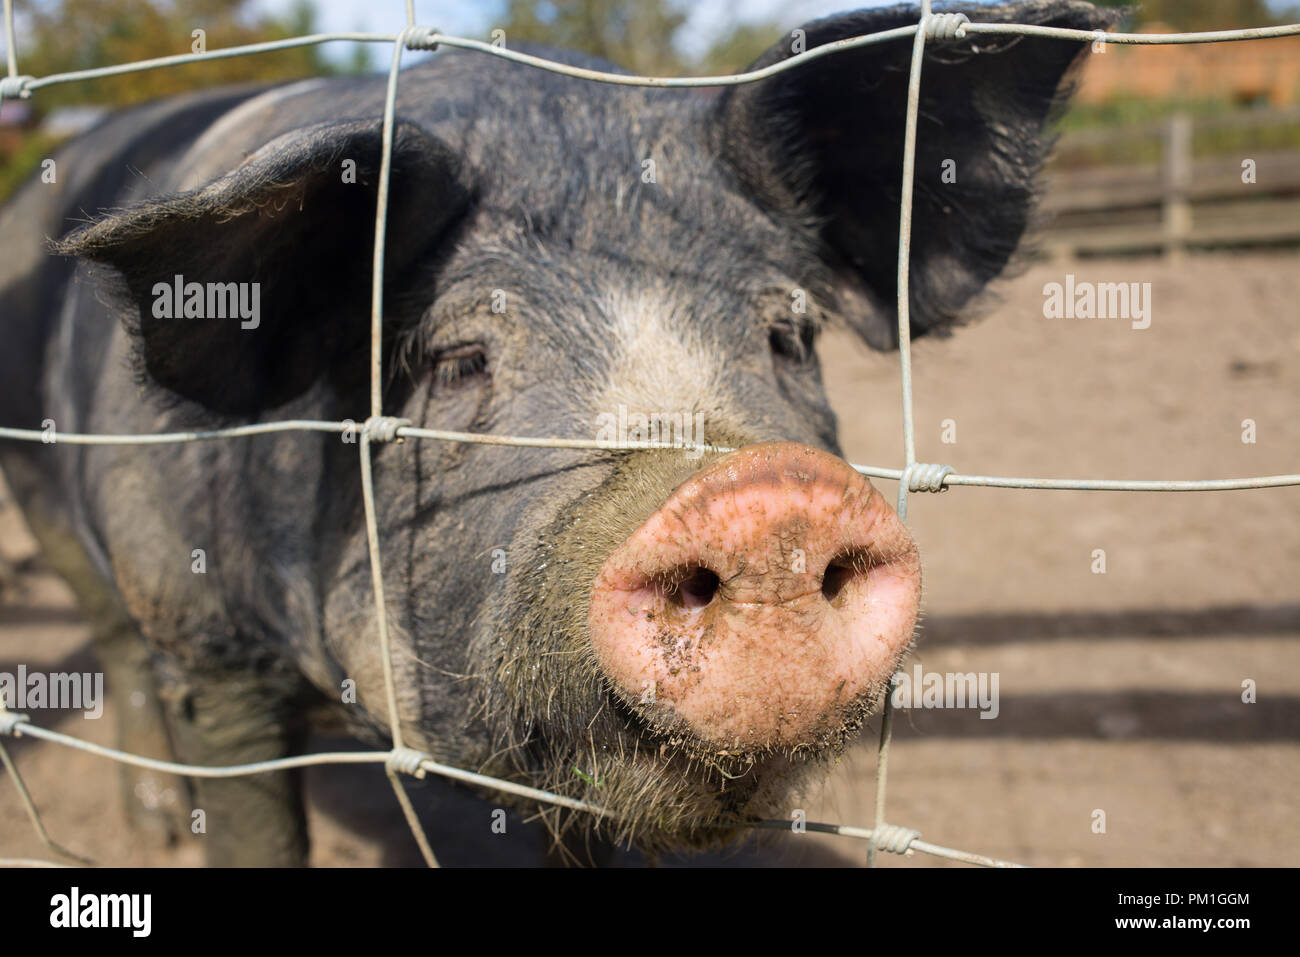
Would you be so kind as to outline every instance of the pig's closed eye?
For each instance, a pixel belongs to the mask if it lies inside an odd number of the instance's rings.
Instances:
[[[798,363],[810,362],[814,354],[815,331],[812,323],[793,319],[781,319],[769,328],[769,341],[772,352],[777,356]]]
[[[433,357],[433,372],[435,384],[440,387],[452,387],[487,374],[488,366],[485,348],[480,344],[466,344],[439,351]]]

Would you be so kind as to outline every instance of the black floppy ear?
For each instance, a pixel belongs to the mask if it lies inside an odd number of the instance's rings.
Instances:
[[[158,385],[221,414],[246,415],[281,405],[300,394],[347,357],[365,353],[368,341],[375,213],[381,151],[381,123],[376,119],[326,123],[290,132],[270,142],[232,172],[198,190],[154,199],[110,214],[75,231],[56,246],[58,251],[110,265],[120,272],[130,297],[127,316],[143,371]],[[459,180],[457,159],[443,143],[411,123],[395,125],[386,238],[385,280],[388,284],[430,250],[463,209],[467,193]]]
[[[903,142],[912,39],[907,37],[835,53],[756,83],[730,88],[719,102],[715,128],[719,152],[749,190],[776,215],[815,225],[823,256],[835,275],[833,296],[843,314],[874,348],[897,347],[896,271]],[[910,285],[911,335],[950,326],[973,297],[1005,267],[1025,231],[1033,205],[1036,178],[1051,144],[1045,131],[1065,75],[1088,44],[1057,39],[972,34],[961,40],[927,40],[921,83],[915,174]],[[973,21],[996,21],[1096,30],[1113,25],[1121,13],[1074,0],[1050,0],[997,7],[945,6],[941,12],[964,13]],[[901,6],[846,14],[808,23],[803,29],[806,48],[917,23],[920,8]],[[767,51],[750,69],[768,66],[794,55],[787,40]]]

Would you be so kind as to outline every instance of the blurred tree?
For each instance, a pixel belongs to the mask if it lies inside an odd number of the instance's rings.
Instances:
[[[343,67],[344,72],[352,74],[365,74],[374,71],[374,66],[371,56],[371,44],[358,42],[352,44],[347,58]],[[354,27],[354,32],[365,32],[362,26]]]
[[[770,47],[784,37],[789,37],[789,31],[784,31],[776,23],[757,23],[753,24],[740,24],[724,36],[718,38],[699,61],[698,68],[701,73],[716,75],[743,71]]]
[[[672,41],[687,17],[678,5],[667,0],[507,0],[504,21],[496,25],[505,30],[507,46],[528,42],[581,51],[606,59],[636,73],[658,75],[674,75],[684,72],[684,64]]]
[[[27,9],[26,28],[21,30],[17,49],[21,72],[40,76],[191,52],[195,43],[192,31],[203,30],[206,50],[279,39],[315,32],[315,10],[310,0],[298,0],[284,20],[248,12],[249,0],[37,0]],[[279,81],[334,71],[315,46],[131,73],[105,79],[46,87],[32,102],[40,111],[68,103],[128,104],[196,88],[228,83]]]
[[[1300,15],[1294,7],[1288,10],[1281,9],[1278,4],[1270,4],[1265,0],[1143,0],[1135,6],[1132,0],[1095,0],[1099,5],[1134,8],[1131,21],[1135,27],[1158,23],[1167,25],[1180,32],[1211,31],[1263,26],[1293,22]]]

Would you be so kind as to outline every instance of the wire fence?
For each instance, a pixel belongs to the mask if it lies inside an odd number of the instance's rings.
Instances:
[[[86,865],[93,862],[58,845],[48,834],[26,785],[3,745],[3,736],[36,738],[139,767],[195,778],[224,778],[325,764],[382,764],[426,863],[438,864],[399,776],[429,774],[610,820],[613,815],[592,803],[435,762],[432,755],[405,746],[398,713],[371,466],[371,444],[396,442],[406,438],[536,448],[609,449],[608,442],[572,438],[508,436],[417,428],[410,421],[382,415],[382,327],[385,236],[396,98],[403,52],[455,47],[576,78],[615,85],[666,88],[722,87],[758,82],[824,57],[873,44],[910,37],[913,41],[906,110],[898,244],[897,309],[905,463],[902,469],[853,464],[862,475],[898,481],[897,513],[906,521],[909,492],[940,492],[957,485],[1009,488],[1116,491],[1211,491],[1300,485],[1300,474],[1209,480],[1117,480],[1005,477],[958,473],[952,466],[917,462],[913,416],[909,304],[909,268],[915,157],[922,66],[927,42],[987,34],[1140,45],[1222,42],[1300,35],[1300,24],[1185,34],[1123,34],[1022,24],[975,22],[960,13],[934,13],[930,0],[922,0],[917,24],[836,41],[801,52],[762,69],[724,76],[651,77],[609,73],[567,65],[415,24],[414,0],[406,1],[406,28],[399,33],[325,33],[40,77],[19,74],[12,0],[3,0],[8,74],[0,79],[0,100],[29,96],[43,87],[213,59],[249,55],[338,41],[380,43],[392,45],[382,127],[382,152],[377,200],[370,327],[370,412],[360,427],[359,456],[367,537],[392,748],[384,751],[321,753],[226,767],[205,767],[141,757],[36,726],[24,714],[8,711],[0,699],[0,755],[39,838],[54,853]],[[893,720],[892,695],[885,694],[877,762],[874,821],[871,828],[808,822],[805,830],[867,841],[866,864],[873,867],[880,851],[902,854],[916,852],[987,867],[1019,867],[1015,863],[922,841],[918,830],[885,822],[887,775]],[[288,420],[204,431],[121,435],[58,433],[56,443],[87,445],[154,445],[219,440],[290,431],[344,432],[356,428],[354,421]],[[619,448],[727,452],[730,448],[657,442],[620,442]],[[42,430],[0,427],[0,440],[50,441]],[[0,866],[57,866],[51,861],[0,857]],[[787,830],[791,821],[736,822],[737,827]]]

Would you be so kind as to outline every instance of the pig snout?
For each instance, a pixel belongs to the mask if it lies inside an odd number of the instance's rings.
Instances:
[[[918,611],[921,577],[917,548],[903,523],[870,482],[839,458],[802,444],[772,443],[738,449],[692,476],[604,562],[592,590],[588,626],[597,659],[620,699],[642,719],[663,730],[690,735],[707,747],[734,753],[823,746],[853,727],[888,681],[910,642]]]

